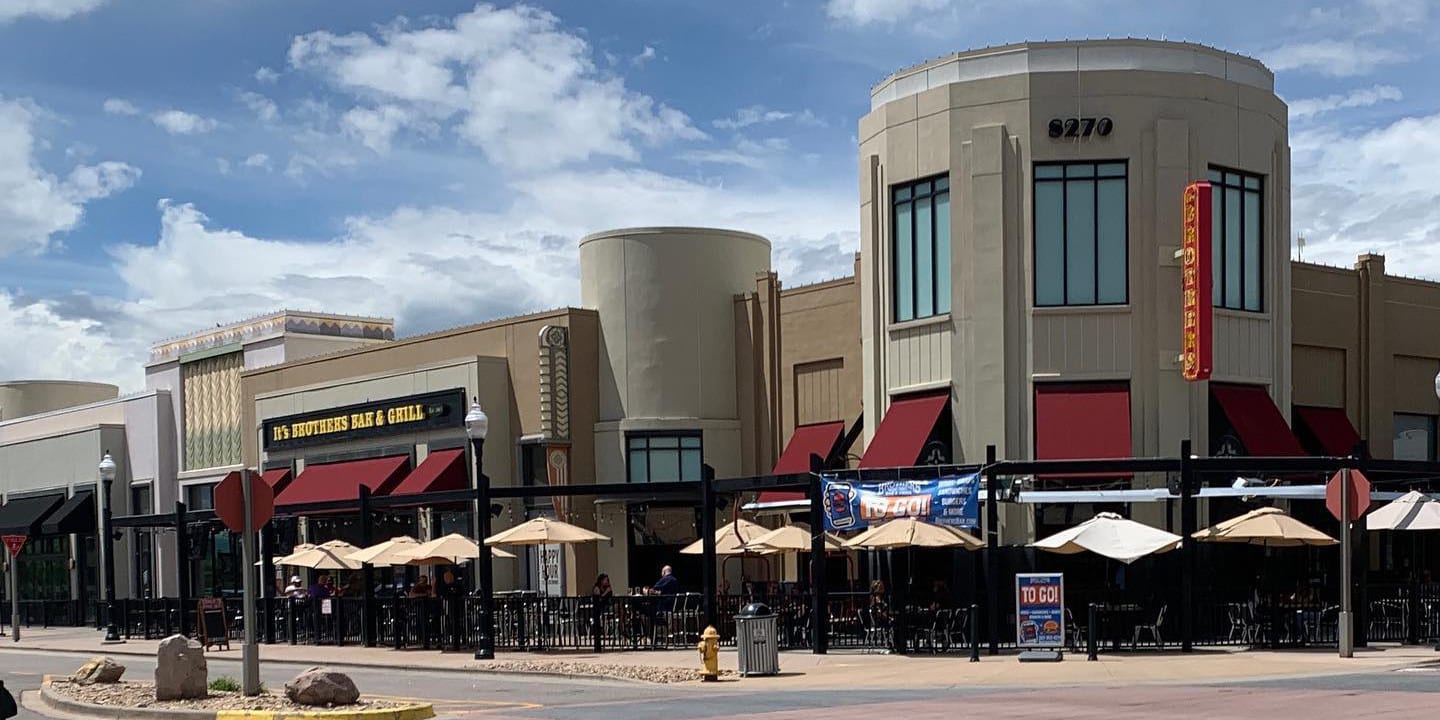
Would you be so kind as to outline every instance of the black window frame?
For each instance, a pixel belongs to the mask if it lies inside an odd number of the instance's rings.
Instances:
[[[1266,176],[1260,174],[1224,166],[1212,164],[1207,167],[1207,178],[1212,188],[1212,202],[1219,213],[1220,221],[1217,227],[1212,228],[1212,241],[1216,246],[1212,251],[1212,258],[1218,254],[1221,262],[1214,262],[1212,269],[1212,300],[1215,308],[1240,312],[1266,313],[1265,250],[1265,221]],[[1226,248],[1231,240],[1226,231],[1226,192],[1229,188],[1240,192],[1240,229],[1239,308],[1226,304],[1226,291],[1229,278],[1225,262]],[[1258,194],[1259,234],[1257,258],[1259,265],[1257,276],[1259,287],[1256,297],[1259,305],[1255,308],[1245,307],[1246,247],[1245,196],[1247,192]],[[1233,184],[1226,180],[1227,175],[1239,176],[1239,184]],[[1255,180],[1258,187],[1252,188],[1246,186],[1246,179]]]
[[[891,309],[890,314],[892,323],[919,321],[949,315],[952,310],[949,295],[953,285],[953,278],[948,266],[941,274],[935,260],[939,248],[935,206],[938,199],[943,196],[949,202],[951,191],[949,173],[942,173],[891,185],[889,194],[890,230],[890,259]],[[918,315],[919,295],[918,273],[915,267],[917,233],[916,216],[913,207],[917,200],[931,198],[930,231],[931,283],[931,314]],[[897,207],[903,203],[911,206],[910,250],[912,276],[910,280],[912,317],[900,318],[900,291],[898,255],[897,251],[899,239]],[[939,311],[941,296],[937,282],[942,274],[946,277],[945,310]],[[949,249],[947,255],[953,263],[954,257],[953,239],[946,226],[945,236]],[[930,188],[925,194],[917,194],[916,189],[928,184]],[[903,191],[910,191],[904,200],[898,197]],[[943,189],[937,186],[942,180],[945,185]]]
[[[655,449],[650,443],[656,438],[675,439],[677,443],[675,449],[679,459],[679,482],[701,481],[704,471],[704,449],[703,432],[699,430],[648,430],[646,431],[630,431],[625,434],[625,482],[638,484],[656,482],[651,475],[650,456]],[[694,450],[698,452],[700,461],[699,468],[700,475],[693,478],[685,477],[684,455],[686,450]],[[636,481],[632,479],[634,475],[633,456],[638,453],[643,453],[645,458],[645,481]],[[685,447],[685,439],[693,439],[697,441],[696,447]],[[644,441],[645,448],[636,448],[632,445],[637,441]],[[666,451],[671,448],[659,448]]]
[[[1429,426],[1424,429],[1428,432],[1427,443],[1427,453],[1429,457],[1424,461],[1432,462],[1440,458],[1440,416],[1428,413],[1400,412],[1392,412],[1392,458],[1393,456],[1393,445],[1396,438],[1395,426],[1400,417],[1419,418],[1424,419]]]
[[[1092,307],[1121,307],[1129,305],[1130,274],[1129,261],[1129,170],[1128,159],[1071,160],[1033,162],[1031,196],[1031,272],[1032,288],[1031,299],[1035,308]],[[1093,274],[1096,301],[1087,303],[1069,301],[1069,280],[1068,195],[1064,185],[1071,180],[1090,180],[1095,211],[1093,220],[1094,254],[1095,260]],[[1122,214],[1124,219],[1124,299],[1118,302],[1100,302],[1100,240],[1099,181],[1103,179],[1109,180],[1120,179],[1124,184],[1125,209]],[[1061,303],[1041,303],[1039,296],[1040,287],[1038,281],[1039,259],[1037,224],[1039,205],[1035,191],[1043,183],[1057,183],[1061,185],[1062,249],[1061,266],[1062,272]],[[1121,176],[1099,176],[1099,166],[1119,164],[1125,168]],[[1093,172],[1087,177],[1069,177],[1069,167],[1090,166]],[[1041,178],[1036,170],[1043,167],[1061,167],[1060,177]]]

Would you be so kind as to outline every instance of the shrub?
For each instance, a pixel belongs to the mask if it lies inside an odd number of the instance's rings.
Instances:
[[[228,677],[219,677],[210,681],[208,685],[208,690],[219,692],[240,692],[242,688],[238,682],[232,678]]]

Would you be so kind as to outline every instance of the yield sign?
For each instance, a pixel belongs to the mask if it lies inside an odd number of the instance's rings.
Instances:
[[[1350,470],[1350,495],[1348,507],[1350,518],[1342,517],[1342,471],[1337,471],[1326,486],[1326,506],[1334,517],[1343,521],[1353,522],[1362,517],[1371,504],[1371,483],[1359,470]]]
[[[214,489],[214,505],[216,514],[229,530],[239,533],[244,532],[244,510],[242,477],[249,480],[252,500],[250,532],[258,532],[274,515],[274,492],[272,487],[263,480],[260,473],[248,471],[230,472]]]
[[[3,540],[5,546],[10,553],[12,557],[18,557],[28,540],[28,536],[24,535],[2,535],[0,540]]]

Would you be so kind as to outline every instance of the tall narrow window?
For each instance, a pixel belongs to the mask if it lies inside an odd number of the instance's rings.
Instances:
[[[1263,182],[1260,176],[1212,167],[1209,172],[1209,179],[1212,184],[1212,222],[1213,300],[1216,307],[1257,312],[1263,311]]]
[[[1124,304],[1128,302],[1128,239],[1126,166],[1124,162],[1036,164],[1034,178],[1034,263],[1035,305],[1040,306],[1072,306]]]
[[[950,312],[950,217],[948,177],[943,176],[897,186],[892,189],[893,244],[892,251],[894,306],[893,317],[898,322],[940,315]]]

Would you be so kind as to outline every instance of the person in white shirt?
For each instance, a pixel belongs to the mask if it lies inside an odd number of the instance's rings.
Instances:
[[[299,576],[292,576],[290,580],[290,584],[285,587],[283,591],[286,597],[294,599],[304,599],[307,593],[306,589]]]

